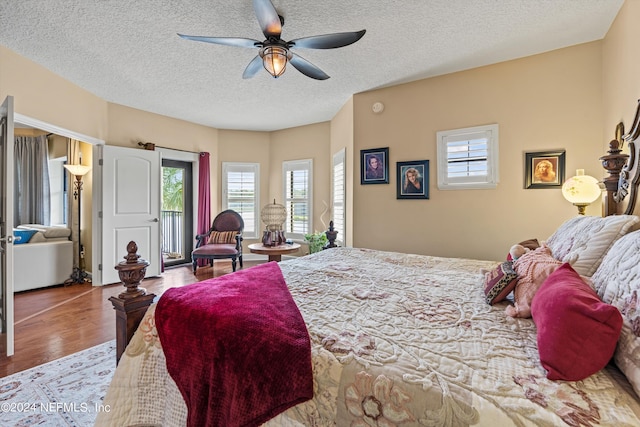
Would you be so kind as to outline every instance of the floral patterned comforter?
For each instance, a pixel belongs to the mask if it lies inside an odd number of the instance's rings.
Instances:
[[[549,381],[540,364],[536,344],[536,329],[531,319],[515,319],[504,316],[504,303],[491,307],[484,302],[481,269],[493,268],[496,262],[422,256],[360,249],[336,248],[279,264],[312,338],[315,398],[290,409],[271,420],[265,426],[529,426],[597,426],[601,425],[640,426],[640,402],[622,375],[612,366],[580,382]],[[104,402],[111,410],[99,414],[95,425],[151,425],[178,426],[186,424],[186,407],[175,384],[166,372],[164,358],[154,325],[155,306],[152,306],[121,359]]]

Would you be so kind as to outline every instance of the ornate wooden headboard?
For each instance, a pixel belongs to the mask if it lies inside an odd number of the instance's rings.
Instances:
[[[600,158],[603,166],[610,175],[604,179],[607,195],[605,201],[605,215],[623,214],[632,214],[635,208],[640,180],[640,166],[638,162],[640,158],[640,144],[635,143],[640,136],[640,101],[639,99],[630,132],[623,135],[620,131],[620,138],[610,141],[608,154]],[[629,154],[623,154],[622,150],[624,142],[628,143]],[[623,204],[628,195],[626,209]],[[623,129],[622,124],[618,124],[618,128]]]

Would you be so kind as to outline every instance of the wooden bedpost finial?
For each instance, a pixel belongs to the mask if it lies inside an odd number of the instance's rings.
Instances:
[[[136,253],[138,249],[137,244],[132,240],[127,246],[127,255],[124,257],[125,261],[119,263],[115,268],[118,272],[120,278],[126,288],[126,291],[120,294],[118,298],[128,299],[147,294],[146,290],[138,286],[145,275],[147,266],[149,265],[149,262],[143,259]]]
[[[620,174],[630,155],[621,153],[620,140],[614,139],[609,142],[609,149],[607,155],[600,157],[603,166],[609,174],[603,181],[607,194],[605,204],[605,215],[607,216],[617,213],[617,207],[618,197],[616,194],[619,188],[619,184]]]
[[[138,286],[145,275],[147,266],[151,263],[143,259],[137,254],[138,246],[133,240],[127,246],[127,254],[124,261],[115,266],[118,272],[120,278],[127,290],[119,294],[118,297],[113,296],[109,298],[116,312],[116,360],[118,362],[149,306],[153,301],[156,296],[152,293],[147,293],[145,289]]]

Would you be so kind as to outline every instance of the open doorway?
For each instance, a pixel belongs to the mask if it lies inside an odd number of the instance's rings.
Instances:
[[[193,186],[192,163],[184,161],[164,158],[162,162],[162,202],[161,213],[162,253],[164,265],[169,266],[191,263],[191,254],[193,247]]]

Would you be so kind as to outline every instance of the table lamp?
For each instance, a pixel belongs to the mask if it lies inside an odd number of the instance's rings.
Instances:
[[[601,189],[598,180],[595,178],[584,174],[584,169],[578,169],[575,176],[566,180],[562,187],[562,193],[566,200],[577,206],[579,215],[585,215],[585,211],[586,207],[598,199],[601,195]]]

